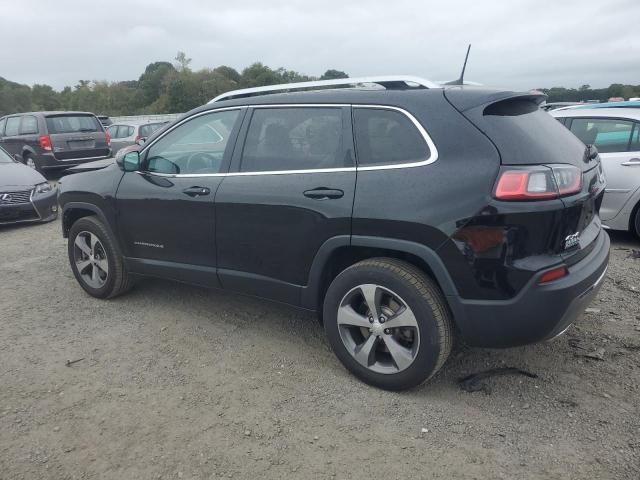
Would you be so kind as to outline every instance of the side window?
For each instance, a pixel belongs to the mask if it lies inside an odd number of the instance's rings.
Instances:
[[[359,108],[355,107],[353,112],[354,118],[354,129],[358,162],[358,166],[390,165],[423,161],[430,157],[430,150],[424,138],[410,119],[401,112],[386,109],[370,108]]]
[[[343,154],[343,109],[334,107],[289,107],[287,108],[258,108],[254,110],[248,130],[243,150],[240,170],[244,172],[251,172],[337,168],[349,166],[344,163],[350,160]]]
[[[6,118],[2,118],[4,119],[0,119],[0,137],[4,135],[4,130],[6,122]]]
[[[20,135],[29,134],[38,134],[38,128],[37,121],[36,117],[29,115],[22,117],[20,128]]]
[[[132,126],[128,126],[127,129],[126,133],[126,137],[129,137],[133,135],[134,131],[134,127]]]
[[[226,111],[214,112],[196,117],[179,126],[161,138],[150,147],[146,159],[147,171],[156,173],[179,174],[196,174],[219,173],[230,136],[239,117],[240,110],[228,110]]]
[[[610,119],[574,118],[571,124],[571,130],[583,143],[595,145],[600,153],[624,152],[628,150],[633,126],[633,122],[622,120]]]
[[[635,123],[634,131],[633,131],[630,150],[634,152],[640,152],[640,123]],[[0,136],[1,134],[1,126],[0,128]]]
[[[14,136],[19,134],[20,118],[21,117],[9,117],[7,120],[5,134],[7,136]]]
[[[108,128],[107,127],[107,132],[109,135],[111,139],[117,139],[118,130],[118,126],[117,125],[113,125]]]

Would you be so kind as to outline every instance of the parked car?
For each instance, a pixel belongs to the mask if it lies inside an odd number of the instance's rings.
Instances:
[[[57,218],[58,211],[57,196],[57,189],[47,182],[45,178],[39,173],[21,163],[16,162],[4,149],[0,148],[0,224],[28,222],[45,222]]]
[[[169,122],[163,121],[164,122],[130,123],[120,123],[111,125],[107,130],[110,136],[112,149],[114,156],[121,148],[143,142],[154,132]]]
[[[622,101],[618,102],[610,102],[591,104],[587,104],[576,106],[575,108],[585,109],[602,108],[640,108],[640,101]]]
[[[334,353],[349,370],[366,382],[387,389],[405,389],[425,381],[441,368],[451,351],[454,333],[473,346],[510,348],[559,336],[577,319],[600,288],[608,265],[609,241],[597,215],[605,188],[599,157],[538,106],[545,96],[464,86],[443,86],[413,77],[384,77],[300,83],[227,92],[181,118],[142,146],[116,158],[116,165],[63,178],[60,197],[70,267],[83,290],[98,298],[112,298],[127,291],[138,277],[150,275],[262,297],[318,312]],[[374,84],[384,88],[347,88],[353,84]]]
[[[113,124],[112,120],[107,116],[103,115],[98,115],[97,117],[101,123],[104,127],[107,127]]]
[[[570,130],[585,144],[595,146],[599,152],[607,182],[607,186],[600,211],[601,219],[606,227],[616,230],[628,230],[640,237],[640,108],[617,108],[576,109],[555,111],[551,114]]]
[[[51,169],[66,168],[70,166],[111,156],[110,140],[102,125],[94,114],[83,112],[31,112],[0,117],[0,145],[15,159],[40,172]]]
[[[548,103],[542,103],[540,106],[541,109],[545,111],[551,111],[560,108],[572,107],[580,105],[584,105],[582,103],[578,102],[552,102]]]

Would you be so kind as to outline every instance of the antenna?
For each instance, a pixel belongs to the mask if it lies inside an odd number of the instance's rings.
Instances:
[[[469,43],[468,48],[466,54],[465,59],[461,73],[459,79],[449,82],[446,83],[446,85],[464,85],[464,76],[470,52],[471,46]]]

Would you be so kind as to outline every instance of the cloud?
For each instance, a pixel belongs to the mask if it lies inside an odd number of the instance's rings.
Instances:
[[[149,62],[173,59],[180,49],[193,59],[192,68],[213,67],[224,64],[240,69],[255,61],[318,76],[329,67],[346,71],[353,76],[401,73],[436,79],[451,79],[458,76],[467,43],[474,43],[466,78],[489,85],[524,89],[547,86],[605,86],[614,82],[640,84],[640,32],[637,27],[640,5],[638,0],[522,0],[518,2],[463,0],[453,2],[396,0],[391,2],[327,0],[320,2],[282,0],[225,2],[205,0],[115,0],[97,5],[67,0],[25,0],[2,6],[4,48],[0,50],[1,73],[5,78],[29,84],[46,82],[57,88],[77,83],[78,79],[121,80],[137,79]]]

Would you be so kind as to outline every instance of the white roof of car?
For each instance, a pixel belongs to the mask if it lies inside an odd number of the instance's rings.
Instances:
[[[640,108],[593,108],[595,109],[583,108],[577,109],[569,108],[565,109],[554,110],[549,112],[553,117],[604,117],[627,118],[636,120],[640,120]]]

